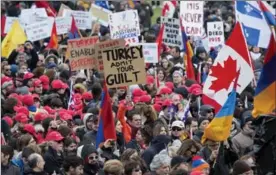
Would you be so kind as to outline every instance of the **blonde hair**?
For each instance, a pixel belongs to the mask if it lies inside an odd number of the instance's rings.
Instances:
[[[123,175],[124,173],[124,167],[121,161],[117,160],[113,159],[115,160],[109,160],[104,164],[104,168],[103,169],[105,174],[119,175]]]

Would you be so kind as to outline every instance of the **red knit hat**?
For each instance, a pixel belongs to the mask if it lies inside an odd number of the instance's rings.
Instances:
[[[146,84],[154,84],[154,77],[149,75],[149,76],[146,77]]]
[[[50,83],[48,76],[44,75],[43,75],[39,77],[39,79],[42,83],[43,88],[44,90],[48,90],[49,88],[49,81]]]
[[[28,116],[29,115],[29,111],[26,107],[22,106],[18,107],[19,106],[15,106],[14,109],[17,113],[22,113]]]
[[[37,112],[39,113],[36,113],[34,117],[34,121],[38,122],[41,121],[43,121],[46,117],[47,119],[47,114],[41,112]]]
[[[152,99],[150,95],[144,95],[140,97],[140,102],[147,103],[151,102],[151,98]]]
[[[19,113],[14,117],[15,121],[22,123],[28,123],[29,118],[27,117],[28,116],[23,113]]]
[[[82,98],[87,101],[89,101],[93,99],[92,93],[88,92],[84,92],[82,95]]]
[[[23,80],[30,79],[34,77],[34,74],[29,72],[27,73],[25,73],[23,79]]]
[[[6,121],[10,128],[12,128],[13,124],[13,119],[11,117],[7,116],[3,117],[2,119]]]
[[[68,87],[68,85],[64,83],[60,80],[53,80],[51,84],[52,88],[55,89],[67,89]]]
[[[168,107],[172,105],[172,101],[170,99],[166,99],[162,104],[163,107]]]
[[[32,106],[34,103],[34,99],[32,95],[26,94],[28,95],[24,95],[22,99],[22,103],[27,106]]]
[[[172,92],[172,90],[170,88],[166,87],[162,87],[159,92],[160,96],[162,94],[171,94]]]
[[[140,89],[141,88],[137,88],[133,90],[132,93],[133,96],[139,96],[139,97],[143,95],[146,95],[147,93],[147,92]]]
[[[34,126],[31,124],[25,124],[23,130],[34,136],[36,135],[36,132]]]

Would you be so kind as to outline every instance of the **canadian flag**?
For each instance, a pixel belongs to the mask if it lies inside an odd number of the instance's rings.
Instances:
[[[208,104],[213,106],[217,112],[224,104],[228,98],[228,94],[232,91],[234,82],[238,75],[239,70],[240,71],[240,75],[238,80],[237,91],[239,94],[243,91],[252,80],[254,76],[251,61],[245,39],[242,31],[241,24],[237,22],[229,38],[218,54],[218,55],[210,71],[203,88],[203,100],[204,104]]]
[[[162,16],[172,18],[176,8],[177,2],[176,0],[171,0],[173,1],[164,1],[163,3]]]

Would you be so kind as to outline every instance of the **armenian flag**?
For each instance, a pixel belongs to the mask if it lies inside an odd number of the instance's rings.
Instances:
[[[69,39],[76,39],[81,37],[81,36],[77,27],[74,17],[72,15],[72,21],[70,30],[68,34]]]
[[[267,2],[263,2],[260,0],[258,2],[261,10],[262,10],[263,13],[269,25],[274,26],[276,25],[276,19],[274,15],[272,13],[267,7],[265,3]]]
[[[276,71],[275,67],[276,63],[276,43],[275,39],[273,35],[271,35],[271,37],[267,52],[264,61],[264,65],[255,91],[254,104],[254,109],[252,113],[253,117],[256,117],[261,114],[268,114],[273,112],[276,108]]]
[[[100,144],[109,139],[116,140],[116,136],[115,125],[112,111],[111,100],[105,83],[104,88],[104,89],[102,93],[101,104],[100,117],[99,121],[100,121],[97,134],[96,141],[96,148],[98,148]]]

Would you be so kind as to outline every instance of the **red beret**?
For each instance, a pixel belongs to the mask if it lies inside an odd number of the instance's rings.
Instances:
[[[154,108],[156,112],[160,112],[162,110],[162,106],[159,104],[154,104],[153,107]]]
[[[162,104],[163,107],[167,107],[172,105],[172,101],[168,99],[166,99]]]
[[[175,85],[171,82],[166,82],[165,85],[166,86],[172,90],[173,90],[174,86]]]
[[[162,87],[159,92],[160,96],[162,94],[171,94],[172,92],[172,90],[170,88],[166,87]]]
[[[147,93],[147,92],[140,89],[141,88],[137,88],[133,90],[132,93],[133,96],[139,96],[139,97],[143,95],[146,95]]]
[[[22,106],[18,107],[19,106],[15,106],[14,109],[17,113],[22,113],[28,116],[29,115],[29,111],[26,107]]]
[[[93,99],[92,93],[88,92],[84,92],[82,95],[82,98],[85,100],[89,101]]]
[[[149,95],[144,95],[140,97],[140,102],[148,103],[151,102],[151,96]]]
[[[29,118],[28,117],[26,114],[22,113],[18,113],[14,118],[17,122],[24,123],[28,123]]]
[[[39,113],[36,113],[34,117],[34,121],[38,121],[36,122],[43,121],[46,117],[47,119],[47,114],[41,112],[37,112]]]
[[[52,84],[52,88],[55,89],[67,89],[68,87],[69,86],[65,83],[64,83],[60,80],[53,80],[51,86]]]
[[[31,124],[25,124],[23,130],[29,133],[34,136],[36,135],[36,132],[34,126]]]
[[[146,84],[154,84],[154,77],[152,76],[147,76],[146,79]]]
[[[10,127],[10,129],[13,125],[13,119],[11,117],[7,116],[6,116],[1,119],[5,120]]]
[[[37,87],[41,85],[42,85],[42,84],[41,80],[37,79],[36,78],[33,82],[33,87]]]
[[[34,99],[32,95],[26,94],[28,95],[24,95],[22,99],[22,103],[27,106],[32,106],[34,103]]]
[[[25,73],[23,79],[23,80],[30,79],[34,77],[34,74],[29,72],[27,73]]]

